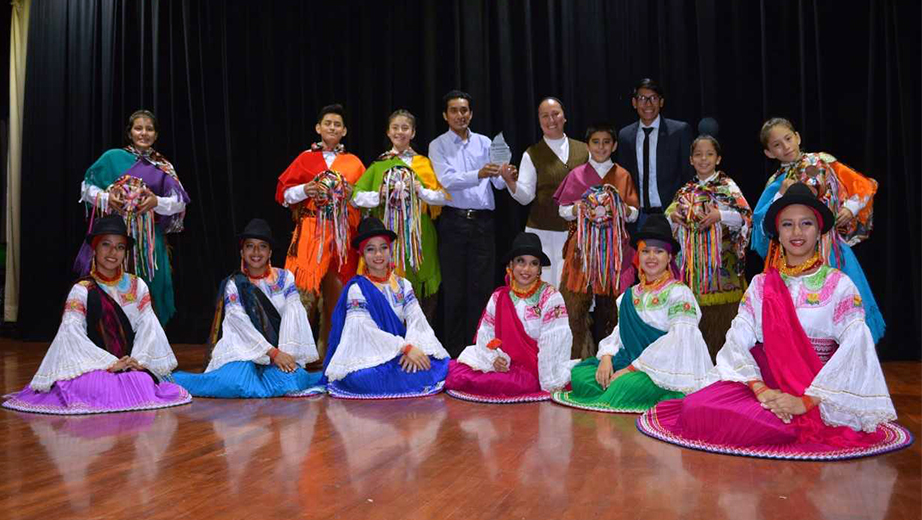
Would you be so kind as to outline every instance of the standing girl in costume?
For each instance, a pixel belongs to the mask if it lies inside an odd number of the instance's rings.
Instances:
[[[560,291],[566,303],[573,339],[572,356],[579,358],[594,355],[596,350],[590,330],[589,310],[595,298],[594,316],[603,337],[610,335],[617,320],[617,310],[614,300],[635,281],[621,278],[634,254],[625,224],[637,220],[639,201],[633,182],[628,171],[612,161],[611,156],[617,148],[616,134],[611,126],[606,124],[594,124],[587,129],[586,137],[590,154],[589,162],[572,170],[563,180],[554,195],[554,200],[559,206],[559,215],[569,223],[569,233],[563,248],[564,265],[562,270]]]
[[[475,338],[475,344],[465,348],[456,361],[451,361],[446,387],[449,395],[462,399],[483,402],[519,402],[548,400],[551,392],[561,389],[569,382],[570,370],[575,362],[570,360],[572,336],[563,298],[553,286],[541,280],[542,267],[551,266],[550,258],[543,252],[541,241],[537,234],[523,231],[514,239],[511,250],[503,260],[507,265],[507,284],[493,293],[482,315]]]
[[[884,334],[885,322],[863,271],[850,247],[868,238],[873,225],[873,197],[877,190],[877,182],[852,169],[826,153],[805,153],[801,151],[801,138],[790,121],[782,118],[772,118],[763,124],[760,136],[765,155],[780,162],[780,167],[769,180],[753,212],[752,248],[765,258],[767,266],[779,266],[784,255],[777,243],[773,249],[765,232],[764,216],[772,202],[781,196],[793,182],[802,182],[810,186],[835,217],[835,224],[829,233],[823,235],[820,244],[821,253],[828,265],[842,270],[857,286],[863,300],[867,323],[876,344]]]
[[[135,243],[128,255],[127,267],[129,272],[142,278],[150,288],[154,310],[161,323],[166,324],[175,312],[174,296],[171,269],[165,237],[166,233],[182,232],[186,206],[190,200],[170,162],[152,147],[160,134],[156,116],[147,110],[138,110],[129,117],[125,148],[108,150],[88,169],[81,187],[81,199],[90,209],[90,220],[111,213],[121,214]],[[92,251],[85,243],[74,264],[75,271],[83,277],[89,273]]]
[[[700,135],[691,145],[690,161],[698,177],[681,187],[665,213],[673,223],[674,234],[682,246],[678,261],[684,281],[691,289],[702,309],[701,328],[712,359],[723,344],[725,335],[737,310],[739,301],[747,286],[745,275],[745,258],[751,227],[751,210],[744,196],[734,181],[723,172],[716,169],[721,160],[721,150],[718,141],[710,135]]]
[[[319,358],[311,329],[291,271],[271,267],[272,248],[275,243],[268,223],[262,219],[252,219],[239,235],[241,266],[220,284],[209,343],[211,349],[204,374],[181,372],[174,373],[175,381],[197,397],[242,398],[260,398],[309,395],[322,392],[321,372],[307,373],[303,367]]]
[[[709,379],[714,383],[682,400],[665,401],[646,413],[637,424],[643,432],[665,441],[708,451],[773,458],[810,459],[837,459],[869,455],[903,447],[911,443],[911,435],[903,428],[890,422],[897,418],[865,319],[865,310],[858,290],[846,274],[830,266],[818,248],[824,234],[833,231],[835,217],[824,201],[818,199],[807,185],[796,182],[766,210],[764,230],[784,253],[779,267],[768,266],[749,286]]]
[[[619,321],[612,334],[601,342],[597,357],[586,359],[572,369],[572,391],[554,393],[553,399],[558,403],[579,408],[606,412],[641,413],[663,400],[679,398],[704,386],[707,373],[713,366],[699,328],[700,311],[691,290],[680,282],[674,260],[679,244],[673,237],[669,223],[664,216],[655,214],[649,216],[632,239],[636,247],[635,266],[639,271],[640,282],[618,298]]]
[[[439,214],[448,195],[438,182],[429,159],[413,150],[410,144],[416,133],[416,117],[407,110],[400,109],[393,112],[388,119],[387,136],[392,145],[392,149],[379,156],[356,183],[353,198],[354,205],[373,209],[372,214],[383,221],[384,226],[397,234],[394,244],[395,272],[409,280],[428,320],[432,321],[435,317],[437,294],[441,280],[436,231],[433,221]]]
[[[4,403],[4,407],[20,411],[67,415],[154,409],[189,403],[192,397],[183,388],[167,381],[177,362],[162,327],[151,307],[151,296],[143,279],[123,271],[123,263],[134,244],[121,216],[112,215],[95,219],[86,242],[93,254],[90,264],[90,274],[77,282],[68,294],[60,326],[31,383]]]
[[[425,396],[441,392],[448,369],[449,355],[436,337],[425,317],[409,281],[394,274],[391,252],[396,235],[374,217],[367,217],[361,223],[351,246],[362,254],[365,267],[364,274],[353,277],[346,285],[333,313],[328,348],[324,362],[324,375],[328,382],[327,391],[334,397],[358,399],[375,399]]]

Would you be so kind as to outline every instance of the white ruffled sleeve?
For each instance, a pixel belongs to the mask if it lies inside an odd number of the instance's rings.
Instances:
[[[438,206],[445,205],[447,201],[447,194],[444,190],[438,189],[434,190],[426,188],[420,183],[419,183],[417,191],[421,200],[426,203],[433,206]]]
[[[374,208],[379,205],[380,195],[377,191],[356,191],[353,196],[352,201],[355,206],[365,208]]]
[[[285,277],[283,292],[285,302],[281,312],[281,329],[279,335],[279,350],[291,355],[297,364],[303,366],[319,359],[319,355],[308,318],[295,284],[295,276],[289,271],[279,269],[279,275]]]
[[[500,293],[498,291],[493,293],[488,302],[477,331],[475,344],[465,348],[458,357],[457,361],[481,372],[494,372],[494,362],[498,357],[502,357],[508,362],[512,361],[510,357],[499,349],[492,350],[487,348],[487,344],[496,337],[495,332],[495,317],[496,303]]]
[[[729,381],[746,383],[750,381],[762,380],[761,372],[750,351],[755,344],[762,341],[761,314],[762,299],[761,295],[764,282],[764,274],[758,274],[753,280],[740,302],[737,316],[733,320],[727,333],[725,343],[716,356],[716,366],[708,376],[708,383],[719,381]]]
[[[176,367],[178,363],[163,329],[152,307],[150,294],[147,285],[142,279],[138,278],[138,313],[132,325],[135,330],[135,339],[131,355],[136,361],[159,377],[168,376]]]
[[[600,361],[605,355],[614,356],[623,348],[620,336],[620,325],[616,324],[611,334],[601,340],[598,347],[597,357]],[[616,304],[616,308],[620,309],[622,299],[628,294],[628,298],[633,289],[630,288],[626,291],[617,297],[615,304]]]
[[[405,293],[406,304],[404,308],[407,330],[405,343],[410,344],[422,350],[425,354],[440,359],[445,359],[450,356],[437,338],[433,330],[427,320],[415,295],[410,282],[405,279],[399,280]]]
[[[347,295],[345,320],[339,345],[326,370],[326,375],[330,381],[336,381],[355,371],[376,366],[387,362],[396,357],[407,342],[405,338],[391,334],[379,329],[367,310],[367,301],[358,284],[352,284]]]
[[[571,360],[572,336],[566,307],[562,295],[555,289],[549,288],[545,290],[553,290],[553,294],[548,298],[541,311],[541,318],[542,322],[540,335],[538,339],[538,365],[539,381],[542,389],[549,392],[561,389],[570,381],[572,367],[580,360]]]
[[[61,323],[55,336],[30,384],[33,390],[42,392],[48,391],[55,381],[69,380],[92,371],[106,369],[118,360],[115,356],[94,344],[87,336],[86,315],[87,288],[78,283],[73,286],[67,297]]]
[[[858,431],[873,432],[878,424],[896,419],[896,415],[880,365],[870,331],[866,324],[863,304],[856,287],[847,277],[843,276],[837,285],[833,321],[834,334],[839,345],[838,349],[820,371],[804,394],[820,399],[819,408],[824,422],[833,426],[846,426]]]
[[[153,211],[157,214],[166,216],[178,214],[184,210],[186,205],[179,194],[174,193],[168,196],[163,196],[157,197],[157,204]]]
[[[694,295],[688,287],[678,283],[671,291],[667,304],[668,332],[646,347],[640,355],[632,364],[636,368],[646,373],[656,385],[664,389],[686,393],[691,393],[705,386],[708,373],[714,366],[710,359],[706,344],[698,326],[701,314]]]
[[[272,346],[253,325],[249,317],[243,308],[235,282],[231,279],[225,284],[224,299],[224,317],[222,323],[222,334],[213,350],[211,360],[205,372],[214,371],[229,363],[239,361],[249,361],[266,366],[271,362],[267,352]]]

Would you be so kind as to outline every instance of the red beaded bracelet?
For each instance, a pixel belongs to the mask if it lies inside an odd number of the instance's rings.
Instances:
[[[408,344],[406,344],[401,350],[401,352],[406,356],[413,347],[412,345]]]
[[[632,365],[628,365],[625,369],[629,372],[635,372],[638,370]]]
[[[502,341],[498,338],[494,338],[487,343],[486,347],[491,350],[494,350],[498,348],[502,345]]]
[[[280,350],[275,347],[271,347],[268,352],[269,359],[274,361],[275,357],[278,355],[279,351]]]

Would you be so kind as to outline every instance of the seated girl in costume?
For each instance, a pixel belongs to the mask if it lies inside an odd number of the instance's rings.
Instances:
[[[3,403],[4,407],[20,411],[55,414],[83,414],[164,408],[190,402],[191,396],[181,387],[166,380],[178,363],[151,305],[151,296],[144,281],[122,270],[127,251],[134,245],[121,216],[108,216],[96,219],[86,241],[94,253],[89,276],[78,281],[68,294],[60,327],[30,384]]]
[[[377,399],[425,396],[441,392],[448,369],[449,355],[436,337],[425,317],[409,281],[393,273],[391,244],[397,236],[375,217],[367,217],[360,224],[351,246],[361,254],[360,274],[352,278],[346,285],[333,313],[327,353],[324,362],[324,375],[328,382],[327,390],[332,397],[359,399]]]
[[[700,311],[691,290],[680,282],[674,260],[680,246],[672,235],[669,223],[663,215],[651,215],[632,239],[636,248],[635,266],[639,271],[640,282],[618,297],[619,322],[612,334],[601,342],[597,357],[586,359],[572,369],[572,391],[556,392],[553,397],[556,402],[569,406],[605,412],[640,413],[666,399],[679,398],[704,386],[708,372],[713,366],[698,325],[700,318]]]
[[[594,303],[593,319],[597,337],[605,337],[611,334],[617,320],[616,298],[633,283],[633,278],[622,280],[622,274],[627,274],[633,254],[625,223],[636,222],[639,204],[637,192],[628,171],[612,161],[611,155],[617,148],[617,134],[610,125],[600,123],[587,127],[586,138],[590,154],[590,161],[570,171],[561,183],[554,195],[554,200],[559,206],[559,215],[569,222],[569,233],[563,249],[564,262],[559,289],[566,303],[573,340],[572,356],[578,358],[594,355],[597,350],[591,333],[589,312]]]
[[[665,213],[673,223],[674,233],[682,247],[678,261],[684,281],[691,289],[702,309],[701,329],[712,360],[723,344],[725,335],[737,310],[739,302],[747,286],[745,275],[745,257],[751,229],[752,211],[737,184],[725,173],[716,169],[721,159],[720,144],[711,135],[701,135],[691,144],[690,161],[698,176],[680,188]]]
[[[819,199],[834,214],[835,224],[820,240],[820,251],[825,262],[831,267],[841,269],[857,287],[863,301],[866,320],[875,343],[884,335],[885,323],[864,273],[850,247],[868,238],[873,225],[873,199],[878,187],[877,182],[852,169],[826,153],[803,153],[800,148],[801,138],[789,120],[774,117],[763,124],[760,135],[765,155],[780,162],[780,167],[769,180],[753,212],[752,248],[766,259],[766,266],[775,265],[784,254],[776,242],[770,242],[765,229],[765,215],[772,202],[781,196],[793,182],[804,182],[815,190]]]
[[[275,243],[268,223],[261,219],[252,219],[238,237],[240,244],[241,267],[220,284],[209,342],[212,347],[205,371],[201,374],[178,372],[174,374],[175,381],[197,397],[234,398],[260,398],[309,395],[322,392],[321,372],[307,373],[303,366],[319,358],[309,323],[291,272],[271,266],[272,247]]]
[[[356,206],[372,209],[371,214],[382,219],[384,226],[398,234],[393,253],[396,272],[410,281],[428,321],[434,319],[437,301],[437,294],[441,281],[437,235],[433,220],[437,218],[448,196],[436,177],[429,159],[417,153],[410,145],[416,133],[416,117],[407,110],[399,109],[390,114],[386,135],[393,147],[374,161],[356,183],[352,200]]]
[[[514,239],[511,250],[503,259],[507,266],[507,283],[493,293],[483,313],[475,338],[475,344],[465,348],[456,361],[451,362],[446,387],[448,394],[454,397],[481,402],[518,402],[548,400],[551,392],[561,389],[569,382],[570,370],[575,362],[570,360],[572,336],[563,298],[555,288],[541,280],[542,267],[550,266],[550,259],[543,253],[540,239],[536,234],[523,232]]]
[[[781,263],[756,276],[747,290],[709,379],[716,382],[682,400],[665,401],[646,413],[638,423],[643,432],[671,443],[722,453],[792,459],[834,459],[869,455],[902,447],[911,443],[911,435],[892,421],[896,416],[865,318],[865,309],[857,288],[843,272],[829,266],[818,245],[823,234],[832,231],[835,216],[807,185],[795,182],[766,210],[765,233],[776,238],[784,253]]]

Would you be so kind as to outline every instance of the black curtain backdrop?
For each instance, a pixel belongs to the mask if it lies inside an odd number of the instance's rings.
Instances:
[[[346,146],[367,163],[384,150],[386,117],[395,108],[407,108],[418,116],[417,150],[425,154],[430,140],[446,130],[439,99],[449,88],[462,88],[474,95],[472,129],[491,136],[503,130],[518,160],[525,147],[541,138],[535,106],[544,95],[558,96],[566,105],[568,135],[581,139],[587,123],[606,118],[621,127],[637,119],[630,105],[631,87],[642,76],[657,78],[666,89],[665,116],[696,123],[709,115],[720,121],[724,168],[739,184],[753,206],[775,165],[764,158],[757,133],[767,117],[784,115],[795,122],[807,151],[827,151],[879,181],[874,234],[856,249],[888,322],[887,336],[878,348],[883,359],[920,359],[919,180],[920,8],[917,0],[833,2],[811,1],[506,1],[372,2],[89,0],[77,2],[33,0],[29,42],[23,170],[23,262],[20,328],[25,338],[49,340],[57,329],[62,301],[73,278],[70,265],[87,228],[78,190],[86,168],[106,149],[121,146],[127,116],[137,108],[150,108],[160,117],[161,133],[157,148],[172,161],[191,196],[184,233],[170,237],[178,313],[166,330],[173,341],[201,343],[210,323],[217,282],[239,263],[234,234],[252,217],[268,218],[278,236],[288,237],[293,227],[287,210],[273,202],[276,178],[315,139],[315,115],[322,105],[339,101],[348,108]],[[523,211],[503,192],[498,197],[498,252],[524,224]],[[284,263],[281,247],[272,258],[276,266]],[[755,256],[750,258],[750,273],[761,270]]]

